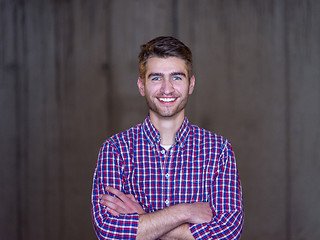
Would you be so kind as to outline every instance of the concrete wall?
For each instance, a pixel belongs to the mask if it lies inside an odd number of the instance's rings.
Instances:
[[[98,150],[103,140],[111,135],[143,121],[147,112],[144,100],[137,91],[136,82],[138,76],[137,57],[139,45],[159,35],[174,35],[191,47],[194,57],[196,88],[188,107],[188,117],[192,122],[224,136],[233,143],[243,187],[245,210],[245,225],[242,240],[311,240],[320,238],[320,207],[318,203],[320,196],[320,37],[320,2],[316,0],[244,0],[240,1],[190,0],[137,0],[131,1],[111,0],[0,0],[0,106],[1,110],[0,127],[0,239],[24,240],[35,239],[95,239],[91,224],[90,207],[90,197],[92,177]]]

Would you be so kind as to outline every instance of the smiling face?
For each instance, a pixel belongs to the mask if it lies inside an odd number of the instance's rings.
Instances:
[[[139,90],[142,96],[145,96],[147,104],[149,108],[149,112],[151,119],[169,118],[175,117],[184,118],[186,104],[187,104],[189,94],[193,92],[195,81],[193,76],[189,79],[187,68],[185,61],[179,58],[175,57],[162,58],[156,57],[150,57],[146,64],[146,72],[144,80],[140,78],[138,80],[138,84]]]

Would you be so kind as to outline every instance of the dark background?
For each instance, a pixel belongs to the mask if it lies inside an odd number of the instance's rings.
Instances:
[[[242,240],[311,240],[320,239],[320,75],[320,1],[314,0],[145,0],[10,0],[0,0],[0,157],[0,239],[18,240],[95,239],[90,216],[90,196],[93,173],[99,148],[104,140],[112,134],[126,129],[144,120],[147,110],[143,97],[139,95],[136,85],[138,74],[137,56],[140,44],[160,35],[173,35],[185,42],[193,50],[196,81],[196,89],[189,102],[187,114],[191,122],[228,138],[234,146],[243,187],[245,210],[245,224]]]

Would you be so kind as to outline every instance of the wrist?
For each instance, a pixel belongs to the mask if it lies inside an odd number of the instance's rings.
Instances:
[[[195,214],[192,210],[192,204],[190,203],[184,203],[182,207],[183,207],[184,215],[185,219],[185,223],[190,223],[192,220],[193,215]]]
[[[190,204],[186,203],[182,203],[180,204],[174,205],[169,208],[173,208],[174,214],[175,217],[176,215],[177,220],[180,224],[187,223],[189,223],[190,219],[191,219],[192,215],[190,211]]]

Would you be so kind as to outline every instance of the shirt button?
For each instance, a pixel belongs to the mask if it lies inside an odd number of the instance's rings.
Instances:
[[[165,203],[167,205],[169,205],[169,200],[166,200]]]
[[[169,177],[169,174],[168,172],[165,176],[168,180]]]
[[[166,152],[163,148],[161,151],[162,154],[165,154]]]

